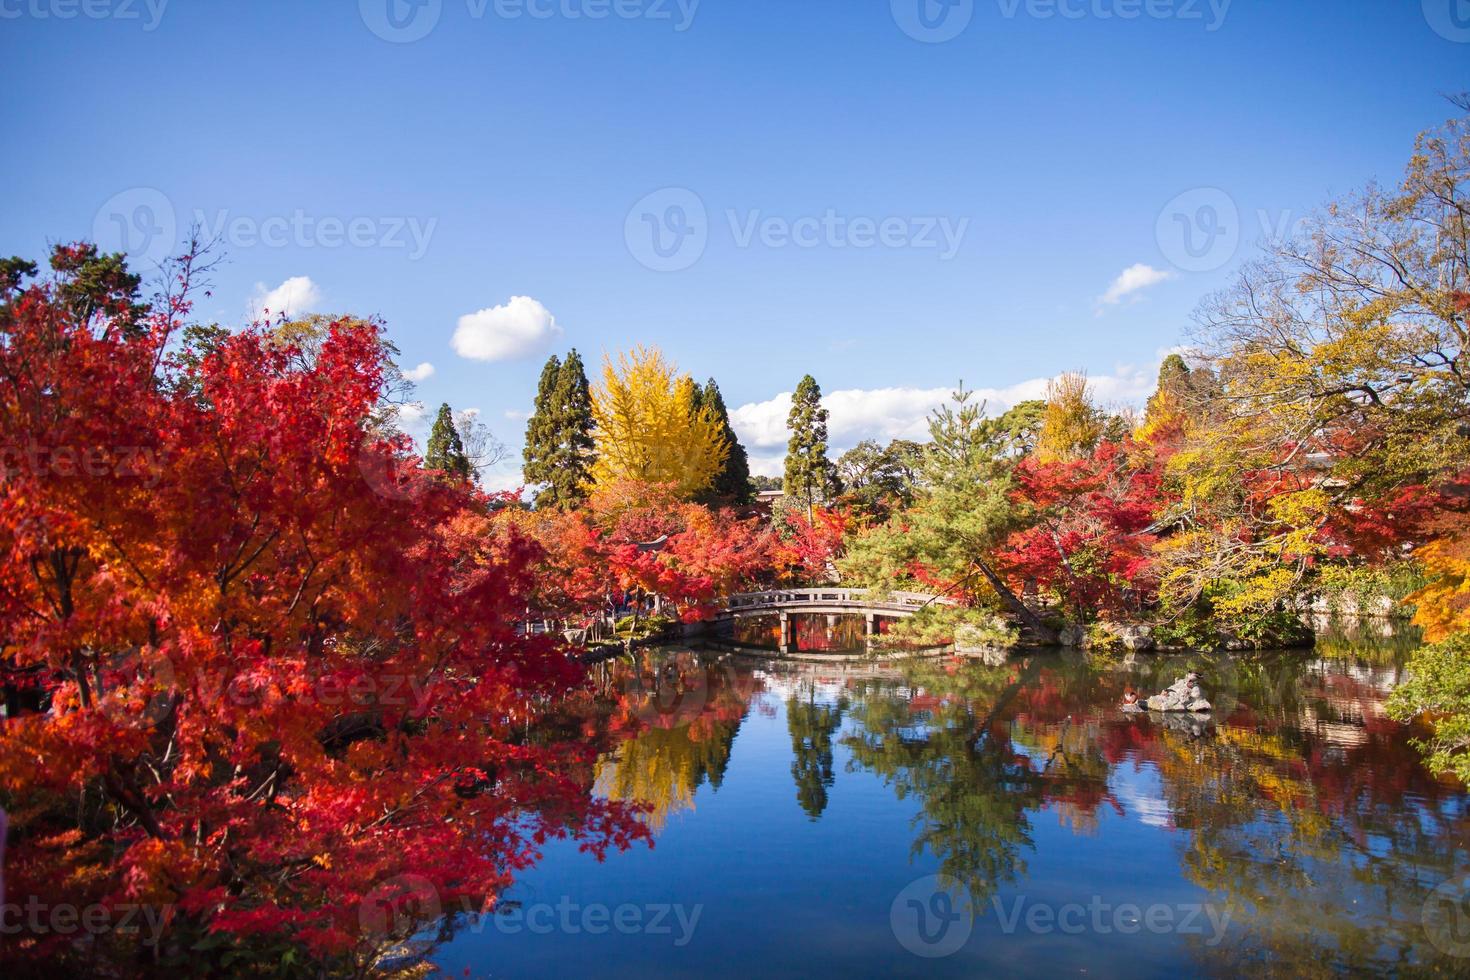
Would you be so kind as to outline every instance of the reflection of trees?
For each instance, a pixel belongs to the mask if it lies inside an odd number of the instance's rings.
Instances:
[[[1114,797],[1118,767],[1156,772],[1159,798],[1149,800],[1177,844],[1181,873],[1218,908],[1230,907],[1232,938],[1215,948],[1187,935],[1207,972],[1236,972],[1248,967],[1275,973],[1406,972],[1404,964],[1444,965],[1420,925],[1424,901],[1434,886],[1470,864],[1470,803],[1461,788],[1431,780],[1402,729],[1381,710],[1400,668],[1295,652],[1282,654],[1160,656],[1112,663],[1039,655],[997,666],[950,661],[905,661],[900,674],[847,675],[842,699],[799,685],[786,706],[798,802],[813,818],[825,812],[836,741],[850,752],[852,769],[874,773],[916,807],[914,853],[933,853],[943,872],[964,881],[978,903],[1024,872],[1036,809],[1051,808],[1075,832],[1096,832],[1103,807],[1122,809]],[[674,659],[678,692],[705,692],[697,709],[664,711],[665,726],[618,714],[636,701],[627,699],[607,719],[623,742],[599,766],[599,786],[615,797],[653,802],[656,824],[689,803],[704,780],[717,785],[748,700],[737,674],[716,668],[700,675],[682,654]],[[1203,671],[1211,699],[1229,707],[1209,723],[1119,712],[1124,686],[1156,691],[1191,666]],[[1152,792],[1150,778],[1131,791]]]
[[[1076,832],[1095,832],[1103,803],[1122,811],[1110,787],[1115,765],[1140,765],[1157,771],[1170,824],[1178,833],[1182,874],[1231,912],[1232,940],[1214,948],[1188,936],[1212,973],[1251,968],[1306,975],[1398,969],[1409,963],[1439,963],[1421,925],[1423,903],[1433,887],[1470,863],[1470,804],[1461,790],[1428,777],[1402,729],[1383,715],[1382,706],[1397,669],[1326,660],[1301,653],[1205,658],[1200,665],[1233,707],[1229,716],[1198,727],[1182,719],[1121,715],[1116,706],[1127,683],[1149,691],[1175,667],[1163,661],[1114,668],[1079,659],[1032,658],[1028,667],[919,664],[906,667],[902,681],[872,681],[853,690],[854,734],[843,740],[858,767],[875,772],[920,805],[915,849],[937,855],[943,872],[964,880],[978,902],[1025,870],[1025,849],[1031,846],[1029,811],[1050,806]]]
[[[1273,972],[1309,976],[1393,969],[1439,955],[1423,934],[1420,916],[1427,892],[1466,863],[1469,825],[1464,796],[1429,779],[1400,727],[1386,719],[1381,708],[1395,670],[1311,659],[1313,653],[1245,658],[1238,663],[1239,708],[1206,738],[1164,726],[1148,725],[1148,736],[1125,753],[1156,766],[1174,825],[1182,831],[1181,859],[1185,876],[1230,909],[1241,938],[1219,947],[1197,947],[1215,971],[1268,963]]]
[[[1004,727],[994,722],[994,710],[1014,696],[1031,672],[1017,677],[1011,667],[970,664],[950,674],[927,663],[906,667],[903,682],[875,681],[858,686],[851,714],[861,727],[842,742],[852,752],[853,764],[881,775],[901,800],[914,796],[920,804],[914,854],[927,850],[939,859],[941,872],[965,883],[976,905],[1025,868],[1021,852],[1032,845],[1025,811],[1040,805],[1041,785],[1027,758],[1013,749]]]
[[[833,704],[817,702],[815,684],[802,684],[786,705],[787,722],[793,750],[792,774],[796,784],[798,802],[806,814],[814,820],[820,817],[828,803],[828,789],[834,781],[833,766],[832,737],[841,724],[847,701],[842,696]]]
[[[620,740],[616,747],[602,756],[596,766],[596,791],[610,799],[647,804],[647,823],[657,832],[674,813],[693,808],[694,794],[705,782],[717,789],[721,785],[733,743],[755,688],[749,674],[685,650],[639,657],[613,665],[603,688],[615,706],[606,722]]]
[[[824,652],[862,650],[865,644],[865,626],[863,617],[853,615],[803,614],[791,614],[790,619],[795,650],[802,652]]]
[[[695,791],[707,781],[715,788],[719,787],[729,758],[730,748],[739,726],[738,722],[709,726],[701,732],[693,724],[670,728],[651,727],[622,743],[612,755],[605,756],[597,768],[597,791],[609,799],[641,802],[649,805],[648,823],[656,831],[662,829],[671,814],[692,808]]]

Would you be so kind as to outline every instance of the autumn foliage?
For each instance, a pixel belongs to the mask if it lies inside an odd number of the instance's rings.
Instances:
[[[129,330],[106,304],[80,315],[57,282],[26,287],[10,282],[0,324],[0,415],[7,458],[0,496],[0,608],[7,717],[0,729],[0,795],[11,822],[4,883],[8,894],[79,907],[144,904],[166,910],[166,932],[153,948],[108,933],[92,939],[138,969],[167,962],[215,972],[240,946],[302,951],[347,973],[365,970],[378,954],[453,902],[487,905],[547,838],[572,834],[594,851],[627,844],[644,833],[620,806],[592,800],[587,781],[566,775],[586,751],[573,743],[528,742],[523,735],[545,704],[578,681],[581,672],[559,648],[517,634],[542,548],[490,518],[487,498],[464,483],[423,472],[399,438],[370,424],[383,382],[384,352],[375,328],[339,323],[309,365],[251,328],[192,358],[170,343],[181,306],[168,307]],[[4,958],[57,964],[80,951],[71,936],[40,933],[3,946]]]

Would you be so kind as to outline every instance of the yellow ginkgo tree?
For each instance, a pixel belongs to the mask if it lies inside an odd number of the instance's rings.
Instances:
[[[680,497],[691,498],[710,486],[731,449],[711,406],[698,404],[695,382],[664,357],[659,349],[640,347],[612,358],[606,356],[601,380],[592,393],[596,462],[591,473],[594,486],[600,489],[624,482],[671,485]]]

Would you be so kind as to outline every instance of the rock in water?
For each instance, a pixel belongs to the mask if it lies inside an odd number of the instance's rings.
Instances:
[[[1184,678],[1177,681],[1166,690],[1148,698],[1146,704],[1150,710],[1165,712],[1191,712],[1202,713],[1212,711],[1212,705],[1205,698],[1196,672],[1190,672]]]

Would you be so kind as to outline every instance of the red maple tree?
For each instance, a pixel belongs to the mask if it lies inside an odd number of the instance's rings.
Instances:
[[[216,972],[254,944],[278,960],[286,948],[353,973],[457,903],[486,906],[549,837],[573,835],[598,854],[646,835],[624,807],[592,799],[580,745],[527,737],[542,711],[581,679],[580,668],[551,642],[519,635],[540,549],[524,536],[493,528],[488,498],[472,487],[423,472],[404,439],[375,422],[387,361],[376,327],[341,321],[311,359],[257,327],[219,338],[202,352],[172,344],[184,306],[174,303],[140,319],[125,287],[86,305],[71,301],[77,282],[65,271],[31,286],[8,274],[0,298],[0,413],[7,471],[0,492],[0,670],[9,710],[0,730],[0,795],[11,822],[4,883],[8,900],[111,910],[134,904],[164,910],[162,933],[152,945],[103,927],[87,934],[40,930],[0,946],[0,958],[60,964],[66,956],[112,955],[120,972],[168,962]]]

